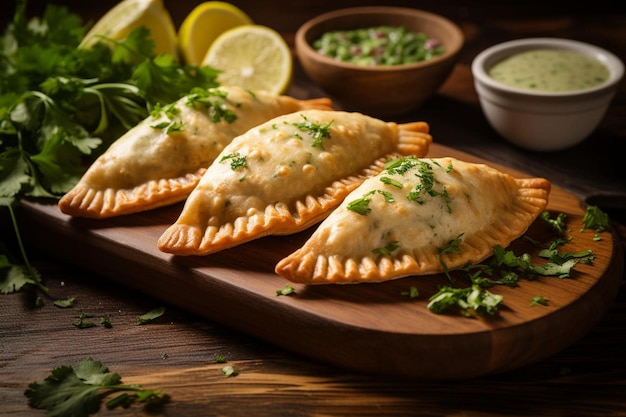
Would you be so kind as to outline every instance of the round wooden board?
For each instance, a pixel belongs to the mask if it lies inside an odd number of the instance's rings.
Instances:
[[[176,258],[158,251],[156,242],[165,229],[176,220],[182,206],[178,205],[116,219],[102,220],[72,219],[58,211],[56,206],[24,201],[23,208],[32,215],[25,232],[33,242],[67,260],[93,269],[109,279],[134,288],[212,320],[231,326],[281,347],[315,359],[357,371],[428,380],[457,380],[511,370],[544,358],[563,349],[583,336],[601,318],[616,296],[623,272],[623,256],[618,241],[611,232],[601,233],[601,240],[594,240],[594,231],[581,229],[585,207],[577,197],[553,185],[548,210],[553,214],[566,213],[571,241],[562,250],[575,252],[591,249],[596,258],[592,265],[578,264],[569,278],[542,277],[532,281],[521,278],[518,288],[499,286],[489,289],[505,298],[497,316],[467,318],[457,313],[435,314],[427,310],[428,298],[449,281],[444,275],[411,277],[375,284],[308,286],[292,284],[274,273],[275,263],[298,247],[313,231],[309,230],[290,236],[267,237],[210,256]],[[434,143],[429,157],[451,156],[462,160],[485,163],[517,177],[528,175]],[[527,236],[546,242],[555,239],[541,219],[528,230]],[[509,247],[516,253],[536,254],[537,248],[521,237]],[[295,295],[277,296],[275,292],[289,283],[295,288]],[[416,300],[403,295],[413,285],[421,295]],[[530,306],[534,296],[542,296],[548,301],[547,305]],[[70,255],[76,251],[82,254],[79,258]]]

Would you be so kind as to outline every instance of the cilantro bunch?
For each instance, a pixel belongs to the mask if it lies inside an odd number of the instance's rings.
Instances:
[[[58,199],[75,185],[91,163],[125,132],[147,117],[156,106],[174,102],[194,89],[216,87],[218,71],[210,67],[181,65],[176,57],[168,54],[154,55],[154,43],[147,28],[139,27],[121,42],[105,38],[88,49],[78,46],[89,28],[78,15],[72,13],[63,6],[48,4],[42,17],[26,18],[26,0],[18,0],[14,16],[0,40],[0,215],[10,214],[20,247],[19,234],[12,207],[23,197]],[[40,283],[39,278],[25,259],[26,269],[13,262],[0,250],[0,292],[13,292],[26,283]]]

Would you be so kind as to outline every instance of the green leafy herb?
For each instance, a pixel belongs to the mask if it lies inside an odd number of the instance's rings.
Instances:
[[[376,248],[372,250],[373,253],[378,255],[387,256],[391,255],[394,251],[398,249],[400,246],[398,241],[393,241],[383,247],[377,248]]]
[[[444,272],[450,280],[450,277],[447,265],[443,259],[443,255],[454,253],[460,253],[460,249],[459,246],[462,241],[463,232],[454,239],[448,242],[448,243],[445,247],[439,248],[437,250],[440,263],[443,266]]]
[[[371,196],[374,194],[378,194],[382,195],[386,203],[393,203],[395,200],[393,196],[390,192],[382,190],[373,190],[364,194],[363,197],[354,200],[348,203],[346,207],[347,210],[353,211],[361,215],[366,215],[372,210],[369,208],[369,204],[371,201]]]
[[[290,285],[284,285],[286,286],[281,289],[276,290],[276,295],[280,296],[281,295],[288,295],[293,294],[295,293],[295,289]]]
[[[399,182],[388,177],[382,177],[381,176],[380,181],[384,183],[395,187],[400,189],[403,187],[402,183]]]
[[[247,165],[247,159],[245,155],[243,156],[236,152],[235,153],[229,154],[222,157],[219,162],[222,162],[230,159],[230,165],[232,170],[235,171],[244,169]]]
[[[227,365],[222,368],[222,371],[226,377],[233,377],[237,375],[238,375],[238,373],[233,366]]]
[[[390,174],[403,174],[414,167],[419,163],[419,159],[415,157],[406,157],[400,158],[392,159],[386,162],[385,166],[385,170]]]
[[[224,356],[219,354],[215,354],[214,357],[215,362],[218,363],[226,363],[227,361],[227,360]]]
[[[108,316],[103,316],[102,318],[101,316],[100,323],[101,325],[106,328],[111,328],[113,327]]]
[[[407,291],[402,291],[400,295],[407,296],[412,299],[420,297],[419,296],[419,291],[415,286],[411,286]]]
[[[372,209],[368,207],[372,197],[366,196],[363,197],[359,198],[350,202],[346,205],[347,210],[353,211],[361,215],[367,215]]]
[[[479,291],[497,285],[517,286],[521,276],[531,281],[538,276],[565,278],[569,277],[573,268],[580,262],[591,263],[595,257],[591,250],[587,250],[573,253],[569,252],[559,252],[559,247],[572,239],[566,236],[566,216],[560,212],[552,219],[549,213],[545,212],[540,216],[551,225],[557,236],[554,240],[548,243],[548,247],[539,251],[537,255],[548,260],[543,264],[533,264],[530,254],[526,253],[519,255],[498,245],[493,248],[493,255],[486,264],[477,264],[467,265],[457,270],[461,272],[465,272],[471,281],[470,286],[456,288],[449,286],[441,288],[439,292],[431,297],[428,308],[435,313],[440,313],[456,307],[466,316],[471,316],[471,311],[475,309],[478,314],[495,314],[502,299],[493,293]],[[457,240],[451,242],[442,252],[455,251]],[[547,302],[543,297],[534,297],[532,304]],[[450,279],[449,271],[444,263],[444,269]]]
[[[61,308],[69,308],[74,306],[75,302],[76,301],[74,297],[69,297],[63,300],[56,300],[54,301],[54,305]]]
[[[42,17],[27,18],[25,0],[18,0],[13,19],[4,32],[0,49],[0,205],[8,207],[19,239],[19,233],[11,207],[23,197],[58,199],[75,185],[89,166],[112,142],[149,115],[158,103],[172,103],[195,88],[218,87],[217,76],[220,72],[212,68],[181,65],[173,55],[153,53],[154,43],[145,27],[137,28],[120,42],[105,38],[88,49],[78,47],[88,28],[78,15],[69,12],[65,7],[48,4]],[[18,268],[16,263],[0,263],[0,292],[17,292],[26,285],[35,285],[41,292],[46,292],[39,275],[29,263],[19,241],[24,268]],[[169,128],[175,130],[181,126],[173,125]]]
[[[46,410],[48,416],[62,416],[85,417],[97,413],[100,409],[103,399],[116,393],[123,393],[106,402],[106,408],[111,409],[118,407],[127,408],[135,403],[143,403],[147,406],[163,406],[170,398],[159,390],[146,390],[137,385],[123,385],[119,374],[111,372],[101,363],[90,358],[81,360],[75,367],[63,366],[55,368],[45,380],[31,383],[23,394],[29,399],[29,405],[34,408]]]
[[[140,325],[146,324],[155,320],[163,315],[165,311],[164,307],[158,307],[142,315],[137,317],[137,324]]]
[[[549,211],[545,211],[541,213],[540,217],[546,222],[560,235],[564,235],[566,232],[566,225],[567,215],[564,213],[558,213],[555,218],[551,218]]]
[[[608,229],[610,224],[608,215],[602,211],[599,207],[591,205],[587,205],[585,213],[583,219],[583,228],[588,229],[593,229],[596,233],[600,233]]]
[[[227,108],[227,92],[218,88],[211,88],[207,89],[203,88],[194,88],[191,93],[187,95],[186,104],[191,107],[194,107],[199,104],[206,109],[211,120],[216,123],[223,120],[229,123],[233,123],[237,119],[237,115],[231,110]],[[235,103],[235,107],[239,107],[242,103]]]
[[[484,289],[477,285],[472,285],[471,287],[463,288],[455,288],[448,286],[443,287],[429,299],[428,309],[436,313],[441,313],[453,307],[457,307],[466,316],[471,316],[471,311],[474,311],[480,315],[492,315],[496,314],[498,310],[498,306],[502,303],[503,299],[501,295],[494,294]]]
[[[542,296],[537,296],[533,297],[530,303],[530,306],[533,307],[538,305],[542,305],[545,306],[548,304],[548,300],[546,299]]]
[[[312,137],[314,141],[312,147],[319,147],[323,149],[323,139],[331,139],[330,128],[333,122],[333,121],[324,124],[316,123],[309,121],[307,117],[303,115],[300,116],[305,120],[301,122],[292,123],[292,124],[302,131],[308,133]]]
[[[93,314],[81,312],[79,316],[77,318],[73,323],[74,326],[81,329],[96,327],[96,325],[93,321],[89,320],[87,320],[93,318]]]

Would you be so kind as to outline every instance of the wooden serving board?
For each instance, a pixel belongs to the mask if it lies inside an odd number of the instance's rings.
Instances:
[[[450,284],[444,275],[404,278],[384,283],[309,287],[293,284],[295,295],[277,296],[276,291],[291,283],[274,273],[274,264],[304,242],[314,229],[291,236],[267,237],[206,257],[173,257],[157,250],[156,243],[160,235],[179,215],[182,204],[138,214],[105,220],[73,219],[59,212],[57,205],[23,201],[22,208],[29,221],[21,221],[22,232],[29,244],[36,245],[62,258],[93,270],[102,276],[281,347],[330,364],[357,371],[431,380],[448,380],[469,378],[510,370],[544,358],[563,349],[581,337],[601,318],[616,296],[623,272],[623,256],[617,239],[609,232],[604,232],[600,241],[593,241],[594,231],[581,231],[584,207],[579,198],[553,185],[548,209],[553,213],[566,212],[572,241],[563,249],[570,251],[592,250],[596,257],[593,265],[578,264],[570,278],[543,277],[532,281],[521,278],[518,288],[492,287],[491,291],[505,297],[499,314],[493,317],[466,318],[459,314],[434,314],[427,309],[428,298],[441,286]],[[483,162],[519,177],[527,175],[437,144],[432,144],[429,157],[452,156],[466,161]],[[528,236],[548,242],[554,239],[543,221],[538,220],[528,231]],[[520,238],[510,246],[516,254],[537,252],[526,239]],[[416,300],[400,294],[415,285],[421,295]],[[531,298],[541,296],[548,300],[548,306],[531,306]]]

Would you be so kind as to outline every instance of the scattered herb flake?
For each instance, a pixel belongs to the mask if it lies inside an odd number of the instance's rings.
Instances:
[[[583,228],[588,229],[592,229],[597,233],[601,233],[609,228],[609,218],[607,214],[602,211],[599,207],[591,205],[587,205],[585,213],[583,219]]]
[[[238,373],[233,366],[229,365],[227,365],[222,368],[222,371],[226,377],[233,377],[237,375],[238,375]]]
[[[164,307],[158,307],[142,315],[137,317],[137,324],[140,325],[146,324],[160,317],[164,314],[165,310]]]
[[[323,149],[323,139],[331,139],[330,128],[333,122],[333,121],[324,124],[311,122],[306,116],[302,115],[301,116],[304,120],[301,122],[296,122],[292,124],[302,131],[309,134],[313,139],[313,147],[319,147]]]
[[[106,328],[111,328],[113,327],[108,316],[103,316],[102,318],[101,316],[100,323],[101,325]]]
[[[235,153],[229,154],[222,157],[219,162],[222,162],[230,159],[230,165],[232,170],[235,171],[244,169],[247,165],[247,160],[246,156],[243,156],[236,152]]]
[[[544,306],[548,305],[548,300],[542,296],[535,296],[531,299],[530,306],[533,307],[538,305],[542,305]]]
[[[63,300],[56,300],[54,301],[54,305],[60,308],[69,308],[74,306],[75,304],[75,297],[69,297]]]
[[[419,296],[419,291],[415,286],[411,286],[407,291],[402,291],[400,295],[407,296],[412,299],[420,297]]]
[[[86,319],[88,319],[93,318],[93,314],[81,312],[79,316],[77,318],[73,323],[74,326],[80,329],[82,329],[96,327],[96,324],[92,321]]]
[[[277,296],[286,295],[290,295],[295,293],[295,290],[291,285],[287,284],[286,286],[281,289],[276,290],[276,294]]]

